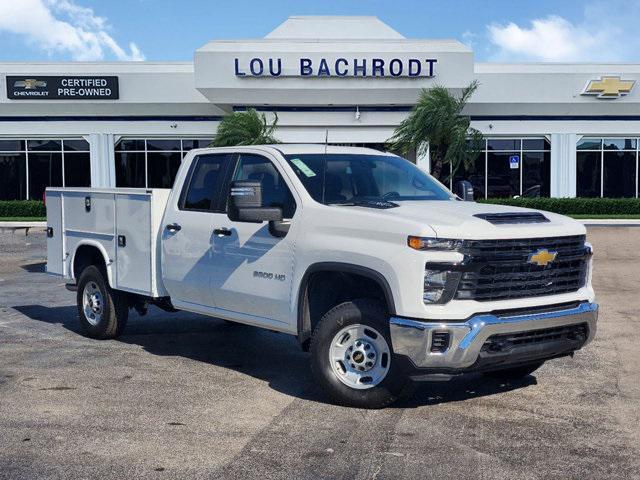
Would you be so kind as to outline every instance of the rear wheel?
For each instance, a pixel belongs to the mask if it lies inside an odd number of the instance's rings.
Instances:
[[[314,330],[311,342],[311,367],[316,380],[336,403],[363,408],[382,408],[391,404],[409,389],[410,382],[393,359],[388,323],[388,316],[380,303],[366,299],[359,299],[338,305],[324,315]]]
[[[485,372],[485,375],[499,380],[517,380],[527,376],[531,374],[539,368],[545,363],[543,362],[538,362],[526,365],[518,367],[494,371],[489,372]]]
[[[107,339],[114,338],[121,334],[125,327],[128,317],[128,305],[126,294],[112,289],[108,284],[102,271],[97,267],[92,265],[83,270],[78,281],[77,298],[77,305],[81,328],[88,337],[99,339]]]

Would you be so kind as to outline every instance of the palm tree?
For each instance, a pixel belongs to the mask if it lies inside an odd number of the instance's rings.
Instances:
[[[254,109],[251,108],[244,112],[234,112],[224,117],[219,126],[216,134],[210,146],[219,147],[229,146],[248,145],[271,144],[280,142],[272,135],[277,127],[278,118],[276,113],[273,124],[269,124],[264,113],[259,113]]]
[[[389,149],[405,155],[414,148],[418,155],[424,155],[428,147],[431,160],[431,172],[436,178],[440,178],[444,164],[451,164],[453,174],[462,165],[467,166],[476,159],[482,148],[482,134],[477,130],[470,127],[470,117],[462,115],[462,111],[467,102],[478,87],[478,83],[475,79],[470,85],[463,89],[459,97],[452,95],[445,87],[437,86],[430,89],[423,89],[417,103],[410,114],[396,129],[392,138],[388,140]]]

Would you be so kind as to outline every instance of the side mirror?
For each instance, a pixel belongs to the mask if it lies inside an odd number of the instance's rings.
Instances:
[[[470,181],[463,180],[455,183],[454,188],[454,192],[461,200],[466,201],[474,201],[474,191],[473,186]]]
[[[263,206],[262,195],[262,187],[260,182],[252,181],[236,181],[232,182],[227,203],[228,207],[228,218],[233,221],[255,223],[260,223],[265,221],[272,222],[277,222],[282,221],[283,213],[281,207],[267,207]]]

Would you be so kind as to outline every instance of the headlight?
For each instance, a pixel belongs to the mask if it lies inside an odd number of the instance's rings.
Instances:
[[[446,303],[453,298],[461,276],[460,272],[445,270],[437,270],[426,268],[424,276],[423,302],[429,304],[442,304]]]
[[[446,239],[425,237],[409,236],[408,239],[408,246],[416,250],[439,250],[452,251],[460,249],[463,245],[463,241],[458,239]]]

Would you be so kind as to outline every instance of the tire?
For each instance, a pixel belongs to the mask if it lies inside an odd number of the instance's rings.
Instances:
[[[387,314],[380,302],[364,299],[358,299],[338,305],[325,314],[316,326],[313,332],[310,345],[311,359],[311,369],[316,381],[335,403],[347,406],[373,409],[386,407],[410,391],[411,381],[403,372],[393,357]]]
[[[521,379],[531,374],[539,368],[545,363],[543,362],[537,362],[532,364],[524,365],[519,367],[511,368],[500,370],[485,372],[485,376],[487,376],[499,380],[507,381],[510,380],[512,381]]]
[[[81,329],[86,336],[96,339],[110,339],[115,338],[123,332],[128,318],[128,301],[125,293],[112,289],[108,284],[102,270],[92,265],[83,270],[78,281],[77,298],[77,306]]]

